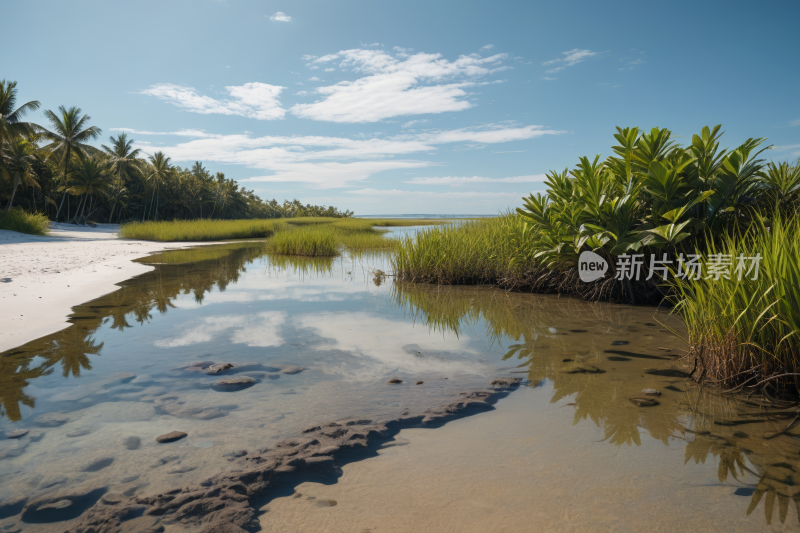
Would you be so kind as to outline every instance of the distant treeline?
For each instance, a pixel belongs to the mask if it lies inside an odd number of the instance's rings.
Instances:
[[[16,206],[30,212],[42,212],[52,220],[114,222],[187,219],[236,219],[302,217],[350,217],[354,213],[329,206],[304,205],[296,199],[292,201],[263,200],[252,191],[243,188],[220,172],[211,172],[199,161],[186,168],[171,164],[171,159],[161,152],[148,156],[133,148],[133,140],[124,133],[109,138],[109,144],[97,149],[87,143],[101,137],[101,129],[89,125],[91,118],[76,107],[44,111],[49,123],[47,127],[22,120],[27,113],[40,108],[38,100],[16,106],[16,82],[0,80],[0,205],[8,210]]]

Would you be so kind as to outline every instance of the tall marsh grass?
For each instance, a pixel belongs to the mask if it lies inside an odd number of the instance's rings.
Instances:
[[[676,313],[684,319],[688,332],[689,354],[695,361],[694,378],[724,387],[767,384],[782,389],[790,388],[800,392],[800,376],[782,374],[797,374],[800,369],[800,219],[794,217],[787,220],[776,218],[770,228],[761,223],[754,224],[744,235],[725,236],[716,243],[709,239],[701,264],[708,264],[709,256],[721,253],[731,256],[732,265],[730,279],[708,279],[704,276],[699,279],[673,283],[676,294],[673,298]],[[739,254],[749,258],[761,254],[757,280],[752,273],[740,276],[734,272]]]
[[[384,238],[384,231],[374,229],[369,221],[354,219],[337,219],[333,222],[316,224],[304,223],[296,227],[292,227],[273,236],[267,243],[268,247],[273,253],[314,257],[333,256],[338,255],[342,247],[351,250],[384,249],[392,249],[395,245],[395,239]]]
[[[50,224],[48,217],[41,213],[28,213],[18,207],[8,211],[4,210],[0,210],[0,230],[8,230],[35,235],[46,235]]]
[[[312,257],[338,256],[338,243],[330,226],[314,225],[305,225],[299,227],[280,232],[273,236],[267,243],[268,250],[273,253],[288,255],[294,255]]]
[[[286,228],[286,223],[281,219],[243,220],[217,220],[202,219],[196,220],[153,222],[135,222],[122,225],[120,229],[121,238],[146,240],[164,242],[192,242],[252,238],[266,238]]]
[[[414,233],[400,238],[392,264],[395,276],[404,281],[446,284],[492,284],[524,275],[523,265],[513,260],[524,252],[526,242],[523,238],[524,222],[519,215],[507,213],[495,218],[472,220],[420,229]]]

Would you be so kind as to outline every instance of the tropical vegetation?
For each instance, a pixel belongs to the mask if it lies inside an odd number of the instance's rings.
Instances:
[[[0,203],[7,211],[16,206],[29,213],[42,213],[50,220],[76,222],[113,222],[209,219],[219,220],[306,217],[350,217],[353,213],[330,206],[305,205],[296,199],[292,201],[263,200],[220,172],[211,172],[200,161],[185,169],[175,164],[161,151],[146,157],[125,132],[109,137],[109,143],[98,149],[90,143],[99,139],[103,133],[80,108],[60,106],[57,110],[44,110],[47,125],[40,125],[24,120],[27,114],[40,108],[40,101],[31,101],[17,106],[17,82],[0,80]]]

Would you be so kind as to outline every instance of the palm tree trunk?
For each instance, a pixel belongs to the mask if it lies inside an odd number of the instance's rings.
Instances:
[[[86,204],[87,203],[88,203],[89,196],[87,192],[84,196],[83,204],[82,208],[78,217],[79,220],[83,218],[83,214],[85,210]]]
[[[57,222],[62,206],[63,208],[64,200],[68,193],[66,189],[67,181],[67,170],[70,152],[70,148],[67,144],[65,157],[64,161],[63,180],[65,189],[63,197],[62,195],[62,200],[56,215],[55,219]],[[69,202],[68,204],[68,211],[69,213]],[[68,212],[66,216],[68,217]]]
[[[15,172],[15,178],[14,185],[12,190],[12,194],[7,205],[6,211],[10,211],[11,208],[13,203],[14,198],[20,179],[19,172]]]
[[[115,200],[113,207],[112,205],[112,210],[109,216],[109,220],[108,218],[109,223],[112,223],[114,210],[115,210],[118,200],[118,196]]]

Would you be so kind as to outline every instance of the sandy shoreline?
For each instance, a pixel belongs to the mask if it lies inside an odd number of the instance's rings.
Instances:
[[[68,326],[67,318],[73,306],[93,299],[113,291],[118,283],[153,269],[152,267],[131,261],[165,249],[189,247],[200,243],[166,243],[118,239],[119,225],[102,224],[95,228],[53,222],[49,236],[36,236],[0,229],[0,320],[4,324],[0,331],[0,353]]]

